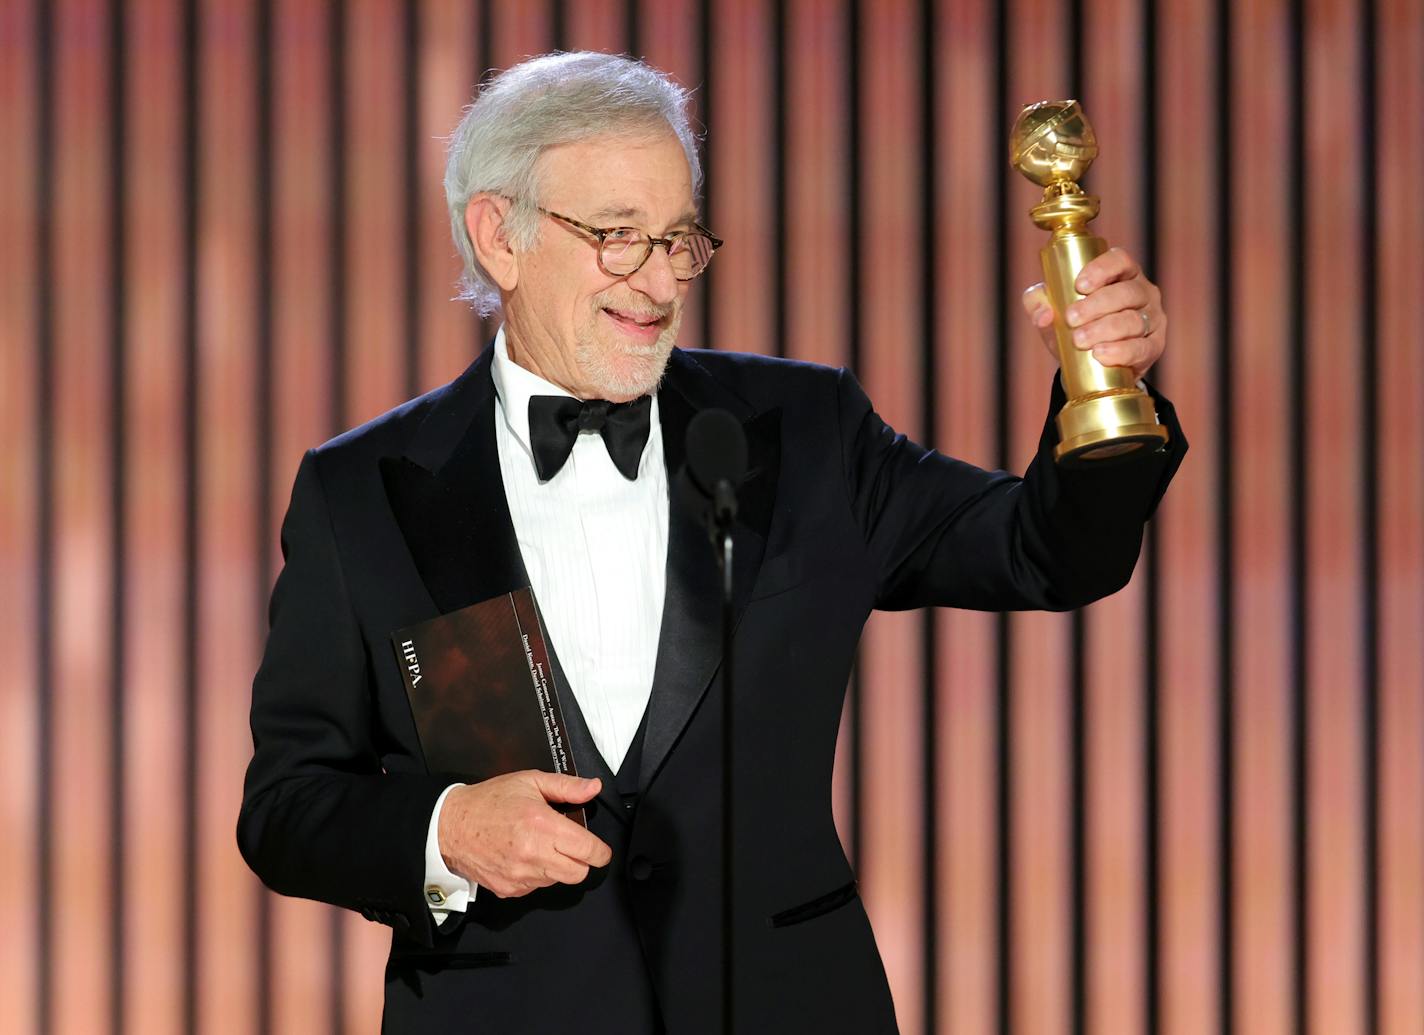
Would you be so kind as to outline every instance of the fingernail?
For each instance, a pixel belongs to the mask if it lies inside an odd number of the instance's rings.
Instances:
[[[1081,345],[1085,343],[1087,339],[1087,334],[1085,330],[1079,330],[1074,332],[1073,337],[1075,344]]]
[[[1076,288],[1080,293],[1084,293],[1088,292],[1091,286],[1090,281],[1086,278],[1080,278],[1076,284]]]
[[[1081,321],[1081,310],[1076,306],[1070,306],[1066,313],[1068,322],[1070,326],[1077,326]]]

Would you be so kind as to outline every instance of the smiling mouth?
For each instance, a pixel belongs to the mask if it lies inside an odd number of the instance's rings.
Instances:
[[[650,329],[663,323],[664,318],[660,316],[633,313],[604,306],[603,311],[617,322],[641,329]]]

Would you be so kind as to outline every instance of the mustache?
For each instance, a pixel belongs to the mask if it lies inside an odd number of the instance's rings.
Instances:
[[[663,320],[674,315],[678,307],[674,304],[664,305],[648,304],[644,302],[621,301],[613,297],[600,295],[595,298],[595,304],[601,309],[611,309],[635,318]]]

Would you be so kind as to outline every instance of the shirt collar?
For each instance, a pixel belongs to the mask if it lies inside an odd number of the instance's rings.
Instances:
[[[495,337],[491,374],[506,426],[532,461],[532,451],[529,440],[528,417],[529,399],[536,395],[550,395],[575,398],[571,393],[523,367],[509,357],[505,327],[502,323]],[[657,438],[660,442],[660,420],[657,394],[653,393],[649,414],[650,426],[650,444]],[[645,461],[649,452],[645,446],[644,457]]]
[[[497,396],[503,411],[505,424],[526,452],[532,454],[529,440],[528,417],[529,399],[535,395],[550,395],[573,398],[569,392],[521,366],[509,358],[505,327],[501,324],[495,339],[491,374]]]

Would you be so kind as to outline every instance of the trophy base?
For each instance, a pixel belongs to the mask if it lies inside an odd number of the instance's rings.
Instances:
[[[1070,400],[1055,418],[1061,440],[1055,450],[1055,461],[1065,466],[1081,466],[1125,456],[1146,447],[1161,447],[1168,439],[1167,429],[1156,420],[1155,407],[1147,393],[1135,388],[1108,391]]]

